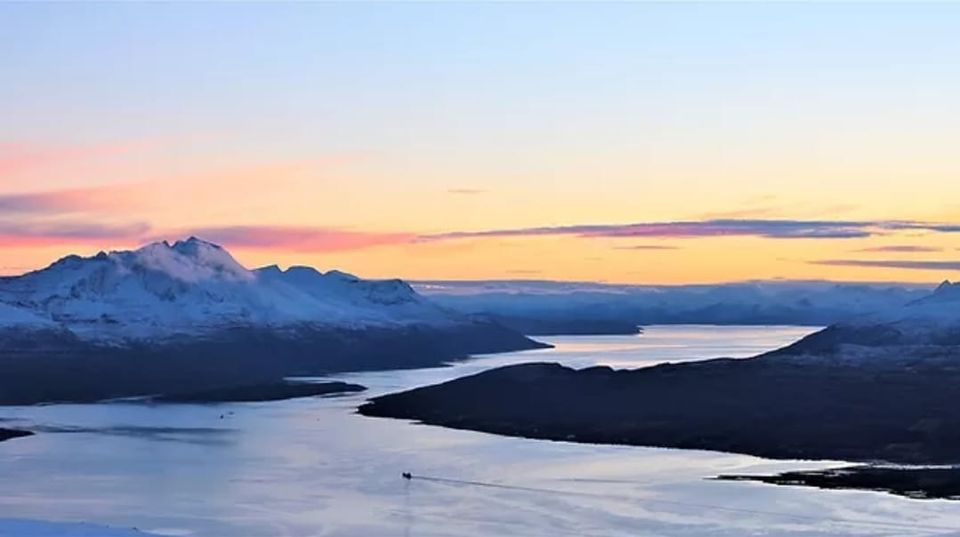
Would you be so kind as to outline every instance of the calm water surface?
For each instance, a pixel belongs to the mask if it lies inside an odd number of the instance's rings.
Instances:
[[[366,394],[254,404],[153,406],[134,404],[69,405],[0,408],[9,426],[29,426],[43,434],[0,444],[0,516],[102,523],[171,535],[221,537],[562,535],[607,536],[696,536],[960,535],[960,502],[909,500],[874,492],[832,491],[706,480],[720,473],[760,473],[829,466],[825,463],[776,462],[745,456],[694,451],[584,445],[500,437],[355,415],[355,407],[371,395],[433,383],[500,365],[532,361],[557,361],[578,367],[603,364],[621,368],[714,357],[745,357],[791,342],[813,329],[794,327],[671,327],[650,327],[643,336],[549,337],[556,349],[486,356],[445,368],[339,375],[372,388]],[[443,480],[401,480],[402,470]]]

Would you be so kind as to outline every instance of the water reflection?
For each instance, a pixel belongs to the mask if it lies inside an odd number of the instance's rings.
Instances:
[[[310,398],[283,402],[221,405],[61,405],[2,409],[4,416],[46,432],[0,445],[0,516],[87,521],[185,535],[217,537],[310,536],[638,535],[709,536],[945,535],[960,524],[960,503],[918,502],[872,492],[815,490],[703,479],[722,473],[774,473],[790,469],[827,467],[828,463],[777,462],[730,454],[534,441],[357,416],[353,411],[370,393],[334,398]],[[499,365],[538,360],[560,361],[577,367],[601,364],[624,367],[719,356],[744,357],[790,342],[811,330],[803,328],[755,328],[653,327],[642,336],[576,337],[547,338],[556,349],[482,357],[447,368],[343,375],[339,377],[369,386],[374,394],[437,382]],[[444,479],[440,481],[400,479],[401,471]]]

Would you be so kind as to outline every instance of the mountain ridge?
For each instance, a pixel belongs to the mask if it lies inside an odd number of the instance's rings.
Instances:
[[[475,354],[543,348],[542,344],[489,319],[449,310],[420,295],[402,280],[365,280],[337,270],[324,273],[309,267],[246,269],[221,246],[193,237],[178,242],[153,242],[135,250],[104,252],[89,257],[65,256],[45,268],[19,276],[0,279],[0,404],[25,404],[67,401],[77,402],[146,395],[169,395],[275,383],[289,376],[321,376],[335,372],[434,367]]]
[[[841,282],[776,280],[710,284],[668,285],[634,285],[579,282],[526,281],[507,280],[447,281],[440,280],[412,282],[417,290],[441,305],[464,312],[486,314],[507,323],[522,326],[529,320],[549,321],[561,327],[572,322],[606,324],[618,333],[623,333],[616,326],[667,324],[769,325],[786,324],[824,326],[883,310],[894,309],[927,296],[934,287],[930,285],[845,283]]]
[[[441,307],[421,296],[402,280],[365,280],[335,269],[324,273],[311,267],[293,266],[283,270],[275,265],[252,270],[242,266],[221,246],[192,237],[172,243],[166,241],[154,242],[133,250],[102,252],[90,257],[66,256],[43,268],[23,275],[0,278],[0,328],[10,326],[67,329],[84,339],[118,340],[168,337],[244,325],[273,326],[308,324],[342,327],[432,325],[441,326],[469,322],[469,316]]]

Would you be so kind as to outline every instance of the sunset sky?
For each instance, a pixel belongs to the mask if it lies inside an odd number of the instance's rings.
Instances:
[[[67,253],[89,254],[193,234],[225,245],[247,266],[305,264],[346,270],[366,277],[550,279],[648,283],[708,282],[774,278],[934,282],[960,274],[960,4],[366,4],[5,4],[0,4],[0,274],[36,269]]]

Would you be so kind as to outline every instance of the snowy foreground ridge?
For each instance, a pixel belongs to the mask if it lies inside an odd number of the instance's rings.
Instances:
[[[15,519],[0,519],[0,537],[154,537],[155,534],[146,533],[135,529],[126,529],[112,528],[84,523],[62,523]]]
[[[103,252],[91,257],[67,256],[45,268],[19,276],[0,278],[0,329],[66,330],[84,339],[151,338],[236,326],[261,326],[278,327],[303,324],[350,328],[373,327],[392,327],[421,324],[441,326],[463,322],[461,317],[424,299],[402,280],[363,280],[337,270],[323,273],[309,267],[291,267],[285,271],[274,265],[254,270],[243,267],[221,246],[192,237],[172,244],[165,241],[152,243],[135,250]]]

